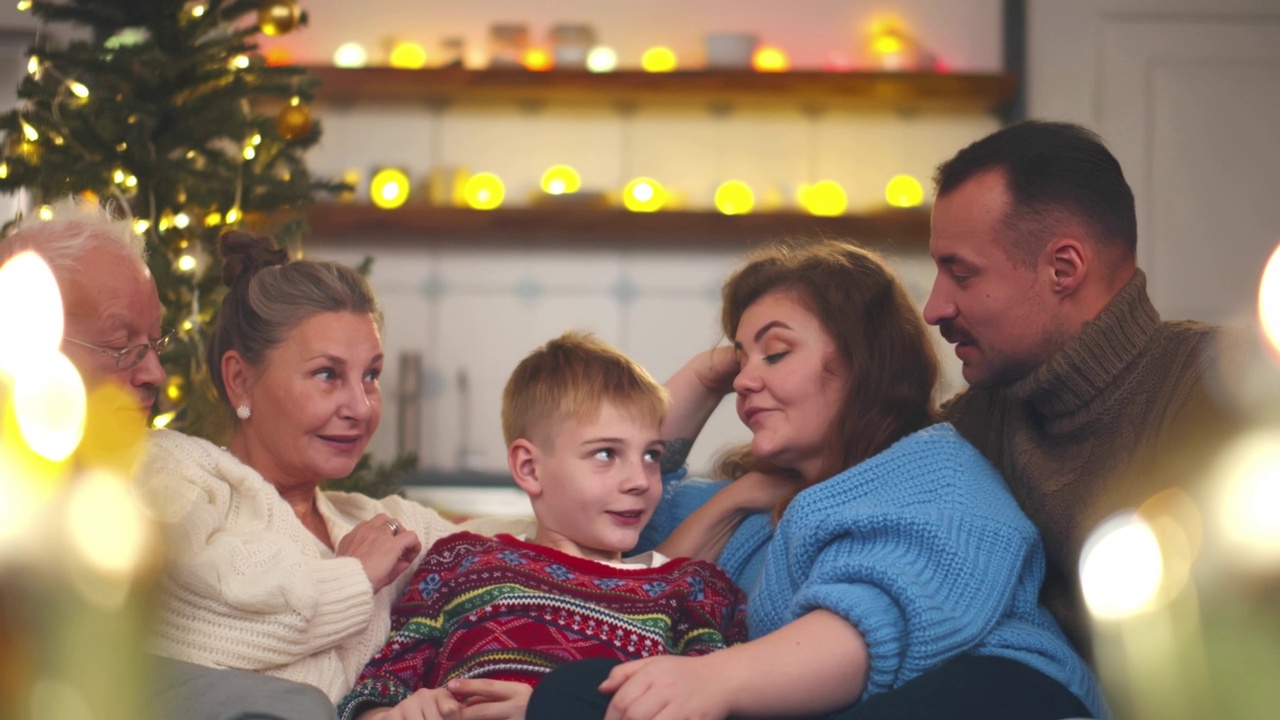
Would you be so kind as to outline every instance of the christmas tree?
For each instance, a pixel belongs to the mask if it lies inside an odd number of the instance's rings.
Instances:
[[[320,80],[301,69],[267,62],[255,41],[256,36],[286,34],[307,21],[296,0],[25,0],[19,4],[47,24],[60,23],[90,29],[90,38],[60,47],[31,47],[27,75],[18,89],[19,107],[0,118],[5,137],[0,173],[0,192],[28,191],[35,207],[68,194],[89,195],[128,208],[150,248],[149,262],[167,313],[165,323],[180,333],[163,360],[170,377],[157,421],[217,440],[226,430],[223,412],[212,412],[212,395],[200,391],[206,328],[218,303],[219,275],[214,247],[217,236],[230,227],[271,235],[296,252],[305,224],[303,212],[318,192],[342,190],[343,185],[316,180],[309,173],[302,156],[321,134],[307,107]]]

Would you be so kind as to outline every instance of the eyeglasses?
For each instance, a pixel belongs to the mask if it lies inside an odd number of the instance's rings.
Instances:
[[[156,341],[128,346],[123,349],[105,348],[71,338],[65,336],[65,340],[84,346],[100,353],[114,358],[116,368],[122,370],[130,369],[141,363],[146,356],[148,350],[155,352],[157,357],[166,350],[176,335],[176,331],[169,331]]]

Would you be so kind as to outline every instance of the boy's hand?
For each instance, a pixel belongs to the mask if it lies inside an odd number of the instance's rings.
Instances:
[[[463,716],[464,720],[524,720],[526,710],[533,688],[525,683],[482,679],[454,679],[447,684],[448,689],[456,696],[465,698]]]
[[[435,689],[421,689],[392,708],[380,708],[361,714],[357,720],[423,720],[462,720],[464,707],[445,687]]]

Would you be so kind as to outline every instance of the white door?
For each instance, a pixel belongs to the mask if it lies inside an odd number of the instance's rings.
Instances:
[[[1153,300],[1166,318],[1190,317],[1215,322],[1234,322],[1253,305],[1263,262],[1280,239],[1280,10],[1280,0],[1030,0],[1028,7],[1028,108],[1030,116],[1078,121],[1100,132],[1119,159],[1136,196],[1139,226],[1139,264],[1148,272]]]

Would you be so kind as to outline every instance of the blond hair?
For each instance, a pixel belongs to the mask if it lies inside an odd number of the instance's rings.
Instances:
[[[537,442],[565,421],[580,421],[594,417],[606,400],[659,425],[665,416],[669,398],[667,391],[643,368],[617,349],[589,333],[569,330],[534,351],[519,363],[506,384],[502,401],[502,422],[505,441],[509,445],[520,437]]]

